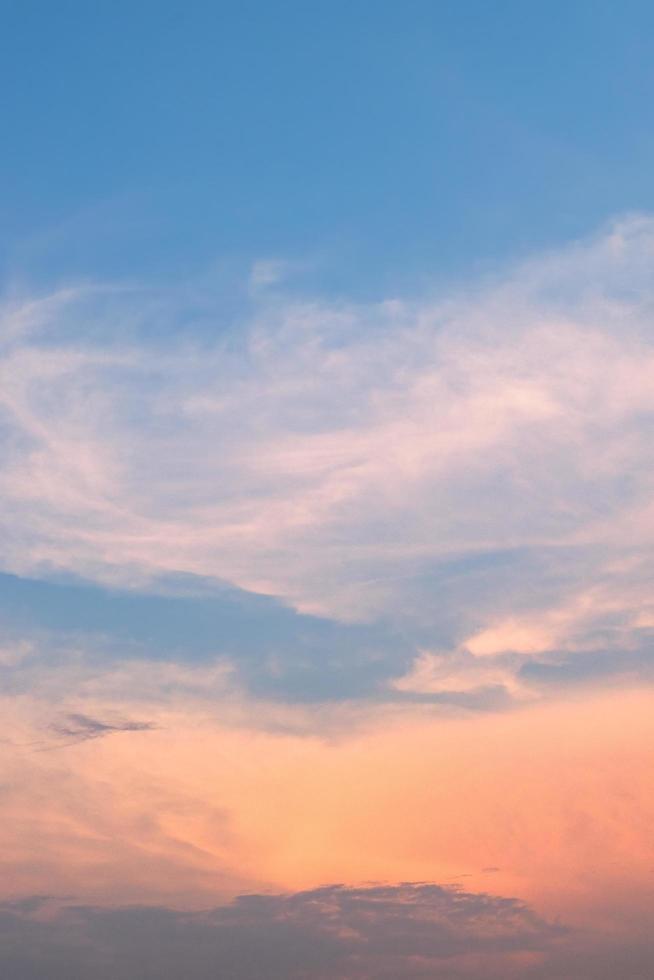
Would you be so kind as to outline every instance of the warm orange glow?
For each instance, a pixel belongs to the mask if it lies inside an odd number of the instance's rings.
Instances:
[[[161,718],[159,731],[126,734],[43,753],[23,749],[7,767],[8,789],[0,835],[7,888],[17,894],[48,890],[106,901],[131,899],[201,904],[253,888],[296,889],[332,881],[401,880],[460,881],[466,888],[518,895],[550,914],[619,918],[652,885],[654,801],[654,715],[651,698],[642,692],[605,693],[501,715],[442,719],[417,711],[409,714],[373,713],[356,731],[327,739],[259,731],[194,719],[190,710]]]

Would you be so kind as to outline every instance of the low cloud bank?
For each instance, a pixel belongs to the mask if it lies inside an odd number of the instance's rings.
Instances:
[[[617,977],[649,977],[654,964],[651,946],[647,941],[576,931],[544,920],[515,899],[472,893],[436,885],[408,883],[396,886],[345,887],[336,885],[289,895],[253,895],[240,897],[228,906],[202,912],[177,911],[171,908],[135,906],[108,908],[71,905],[61,908],[40,897],[0,906],[0,938],[3,950],[3,970],[15,980],[88,980],[89,976],[105,980],[216,980],[392,980],[519,980],[613,980]]]
[[[563,928],[545,922],[517,900],[469,893],[432,884],[358,887],[331,886],[289,895],[243,895],[228,906],[205,912],[181,912],[165,908],[128,907],[108,909],[70,906],[53,912],[47,900],[34,899],[0,908],[0,935],[6,972],[15,980],[36,980],[46,974],[52,980],[86,980],[90,975],[102,980],[133,980],[134,976],[164,980],[258,980],[299,980],[303,978],[398,978],[499,976],[501,968],[513,975],[519,965],[538,961],[551,945],[559,943],[566,934]],[[483,958],[487,965],[484,974],[478,972]]]

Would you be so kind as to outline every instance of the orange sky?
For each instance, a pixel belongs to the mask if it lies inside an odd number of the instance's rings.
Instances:
[[[654,850],[651,829],[654,822],[654,715],[651,697],[641,691],[601,692],[499,715],[437,718],[420,709],[400,712],[373,711],[355,728],[324,737],[270,733],[240,724],[224,725],[181,707],[158,718],[159,731],[127,733],[44,752],[27,745],[5,754],[5,803],[0,831],[5,893],[75,895],[91,902],[141,902],[205,905],[244,891],[300,889],[330,882],[426,880],[460,883],[467,890],[523,897],[540,912],[609,929],[636,928],[654,896]]]

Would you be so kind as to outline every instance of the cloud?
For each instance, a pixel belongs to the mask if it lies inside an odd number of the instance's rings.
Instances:
[[[65,740],[70,744],[103,737],[120,732],[137,732],[154,730],[155,726],[149,722],[131,721],[123,719],[117,719],[110,723],[96,719],[80,713],[72,713],[67,715],[61,720],[51,724],[50,729],[57,736]]]
[[[572,929],[538,916],[528,906],[514,899],[425,883],[350,887],[335,884],[297,893],[243,895],[222,906],[200,911],[181,910],[170,906],[96,906],[57,902],[43,895],[0,904],[0,934],[4,965],[13,980],[84,980],[91,975],[101,980],[130,980],[137,975],[158,980],[213,980],[218,976],[227,980],[391,980],[505,980],[612,980],[616,977],[649,977],[653,964],[650,938]]]
[[[455,657],[423,650],[417,657],[408,673],[392,681],[390,686],[396,690],[426,694],[433,693],[437,694],[493,691],[498,689],[509,694],[516,699],[533,696],[524,683],[521,684],[514,671],[514,665],[498,662],[490,664],[468,655]]]
[[[25,690],[51,676],[54,663],[59,678],[76,666],[78,680],[98,670],[104,675],[109,664],[138,661],[149,678],[160,677],[162,687],[173,684],[174,674],[183,688],[194,672],[232,674],[232,680],[256,697],[299,702],[346,700],[379,696],[379,686],[409,663],[414,650],[409,638],[383,624],[344,624],[299,614],[273,599],[226,588],[216,590],[215,583],[188,577],[168,583],[159,579],[156,593],[110,590],[87,583],[39,581],[0,574],[0,621],[4,638],[0,650],[0,668],[12,666],[0,674],[5,689]],[[213,681],[205,691],[216,691]]]
[[[438,300],[351,304],[264,297],[248,321],[228,328],[215,305],[200,311],[197,330],[187,327],[193,292],[81,289],[6,305],[0,369],[0,523],[5,571],[38,577],[70,574],[125,589],[156,588],[162,580],[224,584],[277,597],[297,610],[341,621],[392,621],[423,650],[460,651],[489,660],[507,653],[546,660],[604,643],[609,630],[616,650],[630,644],[654,609],[646,582],[651,581],[654,537],[652,420],[654,416],[654,221],[633,216],[590,239],[509,270],[501,277]],[[486,667],[492,675],[509,670],[506,688],[521,684],[517,662]],[[461,668],[479,671],[479,665],[458,655]]]
[[[6,967],[14,980],[37,980],[45,963],[49,977],[131,979],[136,968],[140,975],[162,978],[204,980],[218,976],[235,980],[299,980],[308,976],[327,980],[364,978],[491,977],[522,976],[520,970],[542,959],[545,951],[565,937],[565,930],[540,918],[519,901],[429,884],[411,884],[358,887],[330,886],[294,894],[241,896],[228,905],[205,912],[181,912],[168,908],[103,908],[83,906],[65,907],[44,919],[44,901],[0,907],[0,927]]]
[[[279,259],[261,259],[254,263],[251,270],[249,283],[251,291],[255,292],[278,284],[282,281],[289,271],[289,262]]]

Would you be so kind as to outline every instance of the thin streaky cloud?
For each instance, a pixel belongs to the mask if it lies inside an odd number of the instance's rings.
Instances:
[[[95,739],[122,732],[138,732],[151,731],[156,727],[152,722],[134,721],[125,719],[108,722],[79,713],[71,713],[60,720],[51,724],[50,729],[53,734],[69,744]]]

